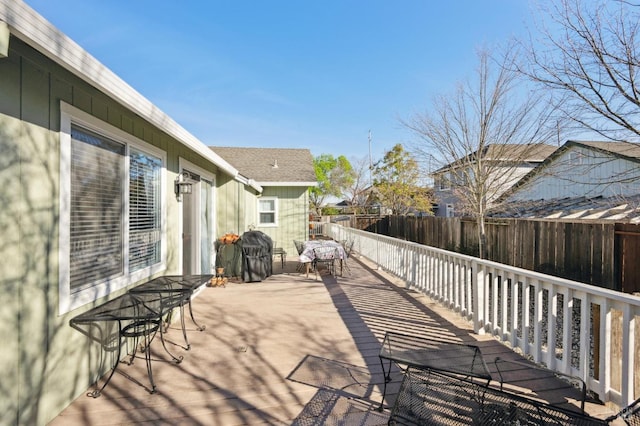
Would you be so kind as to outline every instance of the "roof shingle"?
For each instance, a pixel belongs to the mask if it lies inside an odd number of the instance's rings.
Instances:
[[[258,148],[236,147],[223,147],[211,146],[212,150],[234,167],[244,176],[254,180],[263,186],[271,184],[308,185],[315,185],[317,181],[314,169],[312,155],[309,149],[283,148]]]

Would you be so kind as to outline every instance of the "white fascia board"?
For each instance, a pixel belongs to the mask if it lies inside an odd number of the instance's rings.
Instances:
[[[258,184],[264,187],[317,187],[319,183],[315,182],[301,182],[297,181],[295,182],[258,182]]]
[[[201,155],[226,173],[234,177],[238,176],[238,171],[199,140],[120,78],[53,25],[22,1],[10,0],[0,0],[0,19],[8,24],[12,34],[28,44],[53,61],[88,83],[102,91],[131,111],[137,114],[176,139],[185,146]]]
[[[262,193],[263,189],[255,180],[246,177],[240,174],[238,174],[233,178],[237,181],[247,186],[249,186],[256,190],[257,192]]]

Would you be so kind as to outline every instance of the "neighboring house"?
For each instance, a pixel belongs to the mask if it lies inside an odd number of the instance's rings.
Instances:
[[[434,181],[434,195],[436,202],[434,209],[434,216],[447,217],[465,215],[464,206],[457,193],[456,188],[465,186],[473,174],[472,169],[477,163],[479,157],[490,171],[490,178],[492,189],[488,203],[490,205],[521,178],[545,160],[557,147],[544,144],[529,145],[525,144],[493,144],[487,146],[481,153],[475,152],[465,158],[446,165],[431,173]]]
[[[283,248],[292,255],[297,253],[293,241],[298,240],[308,240],[309,218],[309,188],[318,185],[314,168],[312,155],[309,149],[209,147],[217,154],[226,160],[243,175],[252,177],[263,190],[261,196],[247,205],[244,222],[269,235],[278,247]],[[228,211],[232,216],[234,211]],[[229,194],[226,198],[233,196]]]
[[[526,175],[501,197],[502,208],[491,212],[493,216],[529,217],[575,219],[605,219],[621,221],[637,221],[640,192],[640,144],[624,142],[590,142],[568,141],[535,169]]]
[[[624,197],[640,194],[640,144],[624,142],[590,142],[568,141],[551,155],[537,168],[526,175],[501,198],[510,201],[553,199],[572,197]]]
[[[0,0],[0,197],[1,261],[0,310],[0,359],[3,368],[0,377],[0,424],[46,424],[104,373],[107,366],[101,362],[101,353],[86,337],[68,325],[71,318],[121,294],[137,284],[157,275],[212,272],[215,238],[228,230],[241,234],[255,222],[258,199],[264,188],[202,143],[43,18],[22,1]],[[306,190],[301,187],[279,188],[275,183],[264,196],[297,199]],[[281,223],[290,212],[280,204],[277,214]],[[191,194],[175,194],[178,187],[191,188]],[[289,178],[278,178],[281,184]]]

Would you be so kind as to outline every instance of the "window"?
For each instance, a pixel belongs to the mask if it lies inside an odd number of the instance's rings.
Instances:
[[[63,313],[104,296],[164,268],[162,216],[163,208],[162,197],[164,158],[162,152],[135,139],[131,136],[63,104],[61,135],[60,288],[60,311]],[[64,112],[73,110],[73,115]]]
[[[449,190],[450,188],[450,180],[447,176],[446,174],[442,174],[437,177],[439,190]]]
[[[160,175],[162,168],[162,160],[132,148],[130,155],[129,186],[129,270],[133,272],[151,266],[160,262],[161,255],[160,196]]]
[[[570,165],[575,166],[582,165],[584,156],[583,153],[574,151],[569,153],[569,157]]]
[[[258,219],[260,225],[277,225],[277,198],[261,198],[258,202],[258,209],[259,221]]]
[[[91,287],[92,283],[122,275],[124,271],[123,250],[123,206],[124,200],[122,187],[123,181],[125,145],[110,141],[86,130],[72,127],[71,132],[70,245],[69,261],[70,265],[70,282],[71,292],[75,293]]]
[[[446,207],[445,217],[454,217],[455,215],[455,210],[454,205],[450,204],[447,204]]]

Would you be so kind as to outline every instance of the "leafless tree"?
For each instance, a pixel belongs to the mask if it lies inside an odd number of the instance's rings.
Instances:
[[[608,139],[619,140],[639,139],[640,135],[640,6],[629,1],[610,0],[583,1],[579,0],[555,0],[541,3],[542,19],[538,21],[539,31],[522,44],[527,57],[523,67],[518,70],[554,92],[557,107],[576,124]]]
[[[526,172],[522,167],[532,155],[543,148],[550,148],[544,143],[557,142],[560,123],[554,114],[555,110],[549,107],[544,91],[528,91],[521,76],[516,70],[517,51],[511,45],[495,59],[486,49],[478,51],[479,64],[473,79],[460,83],[453,94],[437,96],[428,111],[400,121],[417,138],[409,146],[409,150],[424,163],[436,163],[440,168],[439,172],[445,172],[465,213],[476,218],[478,227],[479,255],[485,258],[485,217],[489,206],[505,190]]]
[[[353,173],[353,179],[350,185],[345,189],[344,194],[356,214],[361,213],[365,211],[368,198],[368,194],[367,190],[371,185],[370,178],[369,161],[368,157],[363,157],[359,158],[353,158],[350,160]]]

